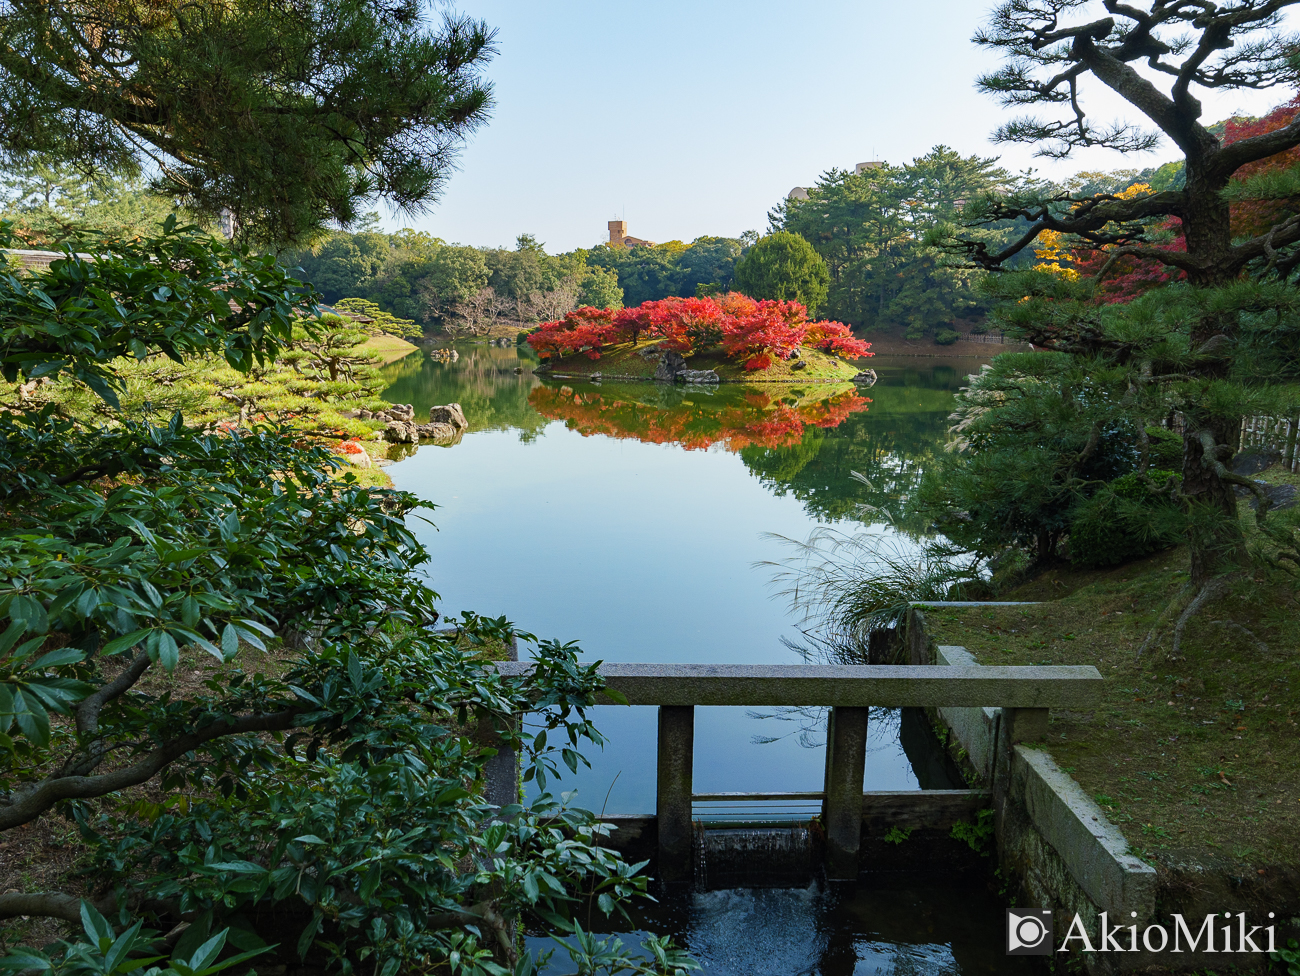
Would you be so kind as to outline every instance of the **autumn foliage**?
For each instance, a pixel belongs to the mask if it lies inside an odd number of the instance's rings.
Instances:
[[[746,370],[767,369],[776,358],[787,359],[801,346],[851,358],[870,356],[869,344],[854,338],[849,327],[839,322],[809,322],[806,307],[795,301],[756,300],[734,292],[723,295],[699,298],[669,298],[619,310],[583,307],[556,321],[545,323],[526,340],[543,359],[580,352],[592,359],[599,359],[603,348],[621,342],[636,342],[643,336],[659,341],[661,348],[686,354],[719,346],[728,358],[743,361]]]
[[[682,403],[670,409],[594,392],[578,392],[568,387],[539,386],[529,394],[529,404],[541,415],[561,421],[584,436],[600,435],[657,444],[678,444],[688,450],[705,450],[719,443],[733,453],[751,445],[766,448],[790,447],[801,442],[806,427],[836,428],[853,413],[868,409],[871,401],[850,390],[791,405],[761,391],[748,391],[742,399],[718,407],[700,403]]]
[[[1095,300],[1102,304],[1124,303],[1153,288],[1169,282],[1186,280],[1186,272],[1136,255],[1123,255],[1113,262],[1097,285]],[[1094,249],[1068,246],[1064,235],[1046,232],[1040,236],[1037,269],[1072,278],[1097,278],[1111,257],[1111,248]],[[1239,199],[1232,202],[1230,212],[1231,228],[1234,238],[1262,235],[1296,209],[1293,199]],[[1290,124],[1300,110],[1299,94],[1260,119],[1230,119],[1225,124],[1223,144],[1228,145],[1240,140],[1268,133]],[[1300,146],[1241,167],[1233,176],[1240,181],[1272,172],[1300,168]],[[1180,218],[1171,217],[1149,229],[1160,240],[1159,247],[1164,250],[1185,251],[1186,245]],[[1121,199],[1150,192],[1150,186],[1137,184],[1118,194]]]

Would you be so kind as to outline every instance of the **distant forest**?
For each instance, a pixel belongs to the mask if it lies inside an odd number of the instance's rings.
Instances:
[[[551,255],[532,234],[520,234],[513,249],[465,246],[408,229],[384,234],[375,215],[370,215],[357,229],[330,231],[312,247],[282,253],[279,260],[314,284],[329,303],[360,297],[431,332],[481,335],[502,324],[524,326],[561,317],[578,306],[619,307],[667,297],[711,294],[733,288],[736,263],[760,238],[753,230],[735,238],[709,236],[645,247],[597,246]],[[941,145],[904,165],[882,165],[859,173],[831,168],[807,189],[808,199],[783,199],[769,213],[769,231],[791,231],[807,240],[828,267],[829,295],[818,315],[865,330],[896,329],[915,339],[964,321],[978,328],[987,306],[976,285],[978,273],[929,243],[931,232],[960,221],[963,206],[989,189],[1048,189],[1075,194],[1118,193],[1141,184],[1156,190],[1179,186],[1183,177],[1181,162],[1148,169],[1081,173],[1053,186],[1030,173],[1014,175],[997,165],[997,159],[963,155]],[[153,228],[177,207],[140,181],[58,167],[40,167],[0,174],[0,219],[11,220],[32,247],[49,247],[77,237],[91,226],[126,235]],[[975,230],[994,245],[1020,232],[1016,223],[1006,221]],[[1048,258],[1039,249],[1016,258],[1022,267]]]

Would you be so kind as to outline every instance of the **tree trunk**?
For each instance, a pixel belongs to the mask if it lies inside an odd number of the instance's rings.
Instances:
[[[1197,421],[1188,416],[1184,439],[1184,449],[1182,494],[1187,504],[1190,520],[1188,537],[1192,583],[1199,587],[1216,577],[1243,567],[1248,559],[1237,512],[1237,498],[1231,485],[1223,480],[1207,461],[1200,435],[1203,430],[1211,432],[1218,452],[1216,460],[1227,466],[1236,450],[1240,422],[1238,418],[1201,418]]]
[[[1190,521],[1188,537],[1192,583],[1199,587],[1214,578],[1243,567],[1247,559],[1244,538],[1237,515],[1237,499],[1231,485],[1224,481],[1204,456],[1201,433],[1207,431],[1212,435],[1219,463],[1229,466],[1238,446],[1241,418],[1205,415],[1190,410],[1185,416],[1182,494],[1188,506]],[[1181,215],[1188,254],[1200,259],[1201,269],[1188,272],[1188,280],[1194,287],[1213,288],[1229,284],[1236,276],[1230,271],[1231,249],[1230,207],[1222,195],[1228,177],[1207,178],[1201,165],[1188,158],[1185,211]],[[1197,351],[1220,335],[1235,344],[1238,324],[1234,315],[1210,314],[1198,321],[1191,330],[1191,347]],[[1198,377],[1208,382],[1229,377],[1232,353],[1230,344],[1193,367]]]

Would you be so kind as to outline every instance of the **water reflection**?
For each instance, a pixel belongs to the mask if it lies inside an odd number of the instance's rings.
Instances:
[[[825,890],[818,885],[797,889],[732,889],[669,896],[634,918],[641,931],[622,931],[618,935],[625,945],[635,946],[649,933],[670,934],[702,964],[706,976],[973,976],[986,973],[1028,974],[1036,971],[1035,960],[1028,957],[1005,957],[1002,936],[1004,917],[999,904],[978,881],[956,885],[923,879],[898,882],[883,878],[844,893]],[[542,972],[547,976],[572,973],[571,963],[561,949]],[[529,938],[530,948],[545,949],[547,941]]]
[[[426,572],[449,614],[465,609],[505,616],[540,637],[579,641],[585,658],[619,662],[782,664],[797,661],[781,638],[802,638],[784,600],[772,599],[771,569],[755,565],[787,554],[766,532],[804,540],[821,524],[857,515],[856,505],[909,491],[912,477],[941,446],[954,388],[977,367],[872,363],[880,379],[869,391],[831,385],[677,388],[652,384],[542,383],[527,350],[458,344],[456,361],[441,362],[420,353],[387,367],[388,400],[412,403],[422,420],[432,405],[459,401],[471,427],[460,443],[448,449],[425,447],[389,470],[397,485],[437,504],[431,524],[413,519],[409,527],[432,553]],[[696,717],[696,791],[819,791],[824,773],[821,721],[816,714],[789,723],[742,708],[700,708]],[[600,707],[594,720],[612,744],[590,756],[594,769],[566,779],[559,788],[581,790],[576,803],[614,814],[638,814],[654,810],[655,722],[654,709]],[[895,719],[883,716],[870,726],[865,786],[870,789],[921,789]],[[794,415],[802,429],[761,430],[766,418]],[[854,470],[869,475],[871,488],[851,478]],[[541,408],[571,411],[567,416],[546,416]]]
[[[952,408],[952,395],[982,361],[924,362],[872,360],[879,381],[869,391],[846,384],[762,385],[683,388],[661,384],[606,384],[543,382],[531,372],[539,362],[527,346],[503,348],[456,342],[456,361],[439,361],[422,351],[385,367],[386,399],[413,404],[419,418],[433,405],[459,401],[470,423],[470,431],[511,430],[525,443],[535,440],[547,424],[557,420],[583,435],[738,452],[745,467],[776,497],[793,496],[820,523],[854,517],[860,504],[889,508],[906,497],[934,452],[941,449],[946,419]],[[855,471],[866,477],[870,488],[851,477]]]
[[[801,444],[808,430],[839,427],[850,415],[867,410],[871,402],[851,384],[823,384],[807,387],[781,385],[747,386],[734,385],[684,387],[645,383],[614,386],[588,384],[582,388],[550,384],[532,390],[528,402],[541,415],[566,422],[566,426],[584,436],[599,435],[656,444],[676,444],[687,450],[705,450],[716,445],[734,453],[754,448],[783,450]]]

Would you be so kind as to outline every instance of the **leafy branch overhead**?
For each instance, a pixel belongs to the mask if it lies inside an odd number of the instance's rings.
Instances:
[[[30,396],[0,415],[0,833],[61,813],[77,824],[83,857],[99,893],[83,901],[69,890],[14,890],[0,894],[0,918],[44,917],[82,923],[84,934],[43,953],[21,948],[0,960],[0,972],[152,972],[159,976],[202,976],[272,953],[281,966],[300,960],[344,973],[364,965],[385,976],[453,961],[469,976],[533,973],[544,959],[520,949],[513,935],[523,926],[556,934],[582,971],[677,974],[695,966],[666,939],[648,939],[644,957],[586,932],[591,908],[613,917],[646,892],[647,878],[607,847],[594,815],[559,804],[546,791],[562,767],[578,768],[584,747],[604,744],[587,711],[602,686],[595,664],[579,662],[577,646],[515,633],[508,622],[466,614],[438,633],[437,596],[416,572],[427,555],[405,522],[422,504],[410,493],[362,487],[307,430],[255,421],[193,426],[177,411],[166,424],[114,410],[87,424],[62,402]],[[94,241],[92,254],[3,279],[4,361],[14,380],[62,375],[54,389],[90,384],[110,398],[136,367],[169,356],[188,369],[222,355],[229,370],[266,371],[285,358],[309,394],[344,384],[365,329],[335,316],[312,320],[302,287],[271,261],[251,258],[169,223],[158,237],[126,243]],[[539,795],[527,804],[488,803],[487,763],[505,747],[513,750]],[[536,667],[524,676],[504,678],[484,660],[516,639],[536,643]],[[520,728],[514,717],[536,712],[541,727]]]
[[[161,4],[122,0],[109,3],[61,4],[16,0],[0,8],[0,162],[53,158],[89,169],[156,173],[156,188],[200,215],[231,218],[241,237],[279,245],[308,240],[328,222],[352,223],[360,205],[378,195],[403,209],[419,209],[437,197],[463,139],[487,118],[492,89],[481,73],[494,52],[494,34],[484,23],[449,13],[431,22],[425,5],[412,0],[378,4],[363,0],[249,2],[216,0]]]
[[[999,6],[974,41],[1004,55],[1004,67],[979,79],[980,88],[1013,109],[1037,104],[1060,107],[1055,116],[1022,116],[998,128],[995,138],[1040,145],[1039,154],[1063,158],[1076,148],[1098,146],[1127,151],[1149,149],[1165,138],[1179,148],[1186,161],[1185,187],[1123,200],[1108,194],[1089,198],[990,195],[974,203],[968,215],[977,222],[1022,218],[1030,225],[1015,241],[995,252],[976,239],[961,242],[973,261],[995,269],[1048,230],[1077,235],[1099,246],[1142,240],[1139,224],[1167,214],[1180,218],[1187,228],[1187,251],[1151,247],[1143,256],[1185,270],[1193,284],[1221,284],[1272,249],[1300,242],[1300,225],[1292,221],[1238,243],[1227,235],[1227,185],[1241,167],[1300,145],[1300,120],[1225,146],[1202,120],[1202,106],[1195,91],[1269,88],[1292,80],[1291,39],[1281,28],[1280,13],[1295,0],[1249,0],[1224,6],[1156,3],[1140,6],[1105,0],[1108,16],[1090,20],[1083,16],[1084,0],[1012,0]],[[1125,122],[1097,124],[1088,112],[1085,80],[1105,85],[1146,118],[1149,129]],[[1139,65],[1156,73],[1154,81],[1137,69]]]
[[[233,368],[243,371],[276,355],[292,338],[293,322],[306,303],[300,285],[271,259],[220,245],[194,227],[179,227],[174,216],[168,218],[158,236],[146,239],[86,238],[76,244],[94,253],[79,253],[73,245],[40,276],[21,275],[11,270],[0,274],[0,374],[10,383],[56,377],[65,372],[90,386],[97,394],[115,405],[122,384],[111,364],[121,356],[142,360],[158,352],[177,362],[206,353],[220,353]],[[11,225],[0,222],[0,247],[12,246]]]

